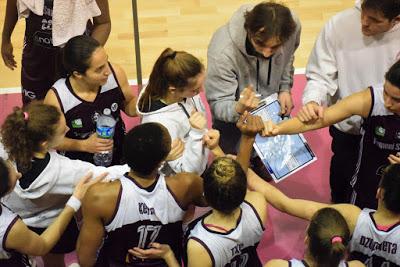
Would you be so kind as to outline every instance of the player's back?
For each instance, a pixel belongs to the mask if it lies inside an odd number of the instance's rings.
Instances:
[[[116,207],[113,216],[105,226],[107,234],[102,248],[99,255],[98,261],[96,266],[166,266],[163,260],[148,260],[144,261],[135,258],[128,253],[128,249],[135,247],[148,248],[151,242],[156,242],[169,244],[178,260],[181,258],[182,234],[182,221],[185,211],[178,203],[174,194],[167,185],[164,175],[159,176],[154,183],[146,188],[143,187],[132,178],[127,175],[120,180],[121,186]]]

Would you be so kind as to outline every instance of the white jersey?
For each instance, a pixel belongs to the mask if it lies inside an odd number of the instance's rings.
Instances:
[[[350,251],[351,259],[360,260],[367,266],[383,266],[387,267],[394,266],[400,266],[400,222],[392,226],[386,230],[379,230],[374,220],[373,215],[376,210],[367,209],[363,209],[360,214],[350,243]]]
[[[193,111],[198,111],[204,114],[207,113],[199,95],[197,95],[191,98],[188,98],[181,102],[168,105],[157,110],[148,112],[140,110],[139,105],[137,108],[137,112],[142,118],[141,123],[156,122],[161,124],[166,127],[171,137],[171,140],[180,139],[185,143],[184,151],[181,157],[172,161],[168,161],[168,166],[172,169],[173,173],[166,168],[161,171],[167,175],[183,172],[192,172],[200,175],[205,171],[208,161],[209,149],[203,145],[203,136],[206,132],[205,129],[201,130],[196,129],[191,126],[189,121],[190,115]],[[141,99],[146,89],[146,88],[140,92],[138,99]]]
[[[189,232],[188,240],[192,239],[200,243],[207,251],[213,263],[213,266],[250,266],[248,267],[262,266],[257,254],[256,249],[264,231],[264,226],[257,212],[251,204],[245,201],[240,205],[241,213],[236,228],[233,229],[226,233],[216,232],[207,228],[204,223],[204,219],[209,213],[205,215],[202,219],[197,222],[193,229]]]
[[[309,266],[304,260],[292,259],[288,261],[289,265],[289,267],[309,267]],[[349,266],[347,262],[345,261],[341,261],[338,266],[339,267],[347,267]]]
[[[105,261],[112,266],[124,263],[130,263],[123,266],[135,266],[137,260],[131,256],[127,255],[128,248],[136,247],[147,248],[151,242],[156,242],[168,244],[174,252],[177,259],[180,259],[182,243],[182,221],[185,211],[179,204],[173,193],[168,187],[164,176],[160,175],[155,183],[147,188],[141,187],[135,180],[127,176],[120,179],[121,185],[121,189],[114,216],[110,223],[104,226],[107,233],[104,245],[100,253],[100,263]],[[160,260],[150,260],[146,262],[146,266],[151,266],[160,264]]]
[[[5,243],[8,235],[11,229],[19,218],[18,216],[2,204],[0,202],[0,266],[6,266],[25,267],[33,266],[32,263],[28,257],[17,252],[9,250],[5,247]]]

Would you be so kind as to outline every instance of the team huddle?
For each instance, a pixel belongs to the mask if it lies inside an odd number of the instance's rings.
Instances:
[[[297,114],[277,124],[250,114],[263,98],[276,94],[283,117],[289,115],[293,108],[292,94],[294,54],[300,42],[301,24],[296,14],[284,5],[273,1],[243,6],[235,12],[229,22],[215,31],[209,44],[207,66],[192,54],[167,48],[157,58],[146,86],[137,95],[133,93],[124,70],[110,61],[104,46],[111,29],[107,0],[88,1],[8,0],[1,49],[4,64],[11,69],[16,68],[11,41],[11,34],[19,17],[27,17],[21,75],[23,105],[8,114],[0,129],[0,266],[36,267],[35,256],[41,256],[45,267],[65,266],[64,255],[76,250],[79,266],[119,267],[126,266],[233,266],[400,266],[400,100],[400,0],[357,0],[355,6],[333,16],[323,28],[314,45],[306,70],[307,83],[303,93],[303,105]],[[328,126],[332,137],[330,177],[331,204],[289,197],[269,183],[270,176],[252,147],[257,135],[265,137],[306,132]],[[273,259],[263,264],[257,253],[257,247],[265,232],[268,218],[267,204],[280,211],[310,221],[306,231],[304,256],[300,259]],[[141,123],[127,131],[120,112],[132,117],[141,117]],[[199,96],[204,91],[211,110],[212,128],[208,128],[205,106]],[[99,133],[102,120],[112,120],[111,134],[106,137]],[[60,24],[62,16],[71,18],[71,25]]]

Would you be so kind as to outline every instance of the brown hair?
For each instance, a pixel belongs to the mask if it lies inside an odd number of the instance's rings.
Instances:
[[[16,161],[18,168],[21,172],[26,172],[31,166],[31,161],[34,152],[40,151],[42,142],[51,140],[55,133],[61,115],[57,108],[53,106],[47,105],[37,102],[32,102],[32,103],[23,108],[15,107],[12,113],[8,115],[1,129],[2,142],[11,160]]]
[[[309,253],[317,263],[317,266],[335,267],[339,266],[340,261],[344,259],[347,245],[350,239],[350,230],[343,216],[336,210],[332,208],[324,208],[317,211],[312,218],[307,232],[309,240],[308,249]]]
[[[252,10],[245,13],[245,22],[244,27],[249,35],[257,45],[263,46],[266,42],[272,38],[277,38],[282,44],[286,42],[295,31],[296,27],[296,24],[292,16],[290,9],[284,5],[273,2],[263,2],[256,5]]]
[[[244,200],[246,194],[247,186],[246,174],[245,173],[238,162],[228,157],[220,157],[215,159],[202,175],[203,179],[204,195],[207,202],[211,207],[227,215],[231,214]]]
[[[150,75],[149,82],[139,102],[140,111],[149,111],[151,100],[157,100],[166,96],[169,86],[173,86],[178,90],[182,90],[189,85],[189,79],[194,77],[203,71],[204,67],[200,60],[188,53],[183,51],[175,51],[170,48],[166,48],[161,54],[154,65]]]
[[[382,13],[384,17],[391,21],[392,20],[399,15],[400,15],[400,0],[364,0],[361,7],[367,9],[375,10]]]

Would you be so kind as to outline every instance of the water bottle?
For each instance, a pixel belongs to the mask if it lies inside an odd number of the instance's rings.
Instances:
[[[114,133],[116,121],[112,115],[111,117],[111,110],[109,109],[104,109],[103,114],[104,115],[99,115],[99,116],[96,123],[96,132],[98,136],[98,137],[106,139],[112,139],[114,135]],[[107,166],[111,165],[112,160],[113,156],[113,152],[112,150],[110,151],[105,151],[97,153],[95,153],[93,157],[94,163],[98,166]]]

